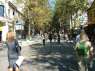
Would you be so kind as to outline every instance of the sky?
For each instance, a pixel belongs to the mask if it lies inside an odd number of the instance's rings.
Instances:
[[[47,0],[49,1],[49,5],[52,10],[54,10],[56,2],[56,0]],[[88,0],[89,5],[91,5],[92,4],[94,0]]]
[[[55,9],[56,0],[48,0],[49,6],[51,9],[52,10],[54,11]]]
[[[91,4],[92,4],[94,0],[88,0],[89,5],[91,6]]]

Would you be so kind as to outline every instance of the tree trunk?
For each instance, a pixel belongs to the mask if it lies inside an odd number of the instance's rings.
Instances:
[[[31,26],[29,22],[28,29],[28,36],[30,40],[31,37]]]

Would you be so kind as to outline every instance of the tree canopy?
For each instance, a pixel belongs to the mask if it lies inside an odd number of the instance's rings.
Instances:
[[[57,14],[60,18],[60,16],[64,16],[64,18],[65,18],[79,11],[79,10],[83,11],[87,9],[87,0],[59,0],[61,1],[57,0],[56,9],[56,16]]]
[[[80,10],[82,12],[87,10],[87,0],[56,0],[55,14],[53,18],[53,24],[52,22],[53,26],[55,25],[55,26],[59,24],[59,28],[60,26],[60,22],[64,23],[65,22],[66,24],[66,20],[67,22],[70,18],[71,20],[71,16],[78,12]],[[56,27],[54,28],[58,29],[58,27]]]
[[[23,11],[24,11],[24,15],[26,16],[25,19],[28,18],[30,21],[35,22],[35,25],[38,27],[36,28],[43,29],[44,29],[44,25],[48,25],[51,20],[52,16],[52,12],[50,10],[48,6],[48,1],[46,0],[26,0],[25,3],[25,7]],[[31,22],[29,23],[33,24]]]
[[[83,12],[84,11],[87,9],[87,0],[55,0],[56,4],[53,13],[51,10],[48,5],[49,5],[48,2],[50,0],[17,0],[18,3],[23,2],[25,6],[23,10],[25,16],[25,20],[26,18],[30,20],[29,24],[30,22],[32,25],[31,21],[36,23],[34,24],[38,26],[37,28],[39,28],[43,29],[44,25],[46,26],[47,25],[51,25],[49,24],[52,20],[52,25],[51,23],[52,27],[56,28],[54,29],[59,29],[60,27],[60,22],[64,23],[65,22],[69,19],[71,19],[71,16],[78,12],[79,10]]]

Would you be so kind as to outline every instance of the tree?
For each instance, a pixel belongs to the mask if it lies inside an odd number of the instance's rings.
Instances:
[[[52,25],[53,23],[53,27],[55,25],[54,29],[55,27],[57,29],[59,28],[55,26],[59,24],[60,27],[60,22],[63,22],[63,24],[69,21],[70,20],[72,20],[72,17],[75,13],[77,17],[77,12],[80,10],[82,12],[86,10],[87,8],[87,0],[59,0],[61,1],[57,0],[55,1],[57,1],[56,4],[56,10],[55,14],[53,18],[54,18],[53,21]],[[61,21],[58,20],[61,19]],[[76,16],[75,19],[77,18]],[[56,22],[57,22],[57,23],[56,24]]]
[[[24,15],[26,16],[24,18],[26,20],[28,19],[29,22],[28,22],[28,25],[29,25],[28,29],[30,30],[30,31],[28,31],[29,32],[29,36],[30,36],[31,29],[34,29],[40,31],[41,30],[44,31],[46,26],[48,26],[50,21],[52,20],[52,13],[51,10],[49,9],[49,7],[48,7],[48,1],[47,0],[25,0],[25,8],[23,10],[24,11]],[[30,27],[30,26],[32,26]],[[31,27],[33,27],[31,28]],[[27,24],[27,23],[26,24]],[[29,27],[30,27],[30,28]]]

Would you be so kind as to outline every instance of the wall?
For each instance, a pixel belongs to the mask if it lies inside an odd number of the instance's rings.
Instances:
[[[95,24],[95,0],[92,5],[88,10],[88,24]]]

